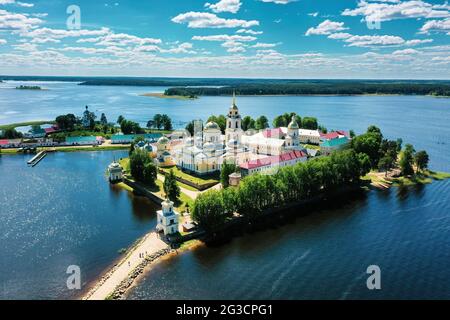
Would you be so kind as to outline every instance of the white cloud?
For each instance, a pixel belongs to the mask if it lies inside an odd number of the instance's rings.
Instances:
[[[329,35],[329,34],[349,29],[345,27],[343,22],[335,22],[327,19],[321,23],[316,27],[309,28],[306,33],[307,36],[314,35]]]
[[[193,35],[192,40],[203,41],[218,41],[220,42],[231,41],[250,42],[255,40],[258,38],[251,36],[231,35],[211,35],[209,36],[194,36]]]
[[[275,47],[280,44],[278,43],[261,43],[259,42],[254,45],[252,45],[252,48],[271,48]]]
[[[107,35],[111,31],[107,28],[103,28],[95,30],[91,30],[83,29],[77,30],[55,29],[45,27],[41,28],[30,30],[32,31],[27,30],[20,33],[21,36],[26,37],[33,38],[32,42],[42,43],[45,42],[58,42],[59,39],[70,37],[95,36]]]
[[[0,45],[2,45],[7,44],[7,40],[3,39],[0,39]]]
[[[404,39],[398,36],[384,35],[381,36],[377,35],[368,35],[360,36],[356,35],[351,37],[344,40],[350,47],[360,47],[383,46],[390,46],[401,45],[405,43]]]
[[[263,31],[255,31],[251,29],[240,29],[235,32],[240,34],[243,33],[247,34],[258,35],[263,34]]]
[[[34,7],[34,4],[30,3],[28,3],[12,0],[0,0],[0,5],[14,4],[21,7]]]
[[[347,16],[364,16],[366,21],[388,21],[397,19],[416,18],[444,18],[450,16],[448,5],[434,5],[424,1],[419,0],[407,1],[383,1],[371,2],[360,0],[356,9],[347,9],[343,11],[342,15]]]
[[[450,34],[450,18],[446,18],[448,19],[440,20],[434,20],[428,21],[424,24],[420,30],[421,33],[425,33],[427,34],[431,32],[446,32],[449,36]]]
[[[353,36],[351,35],[353,34],[339,32],[338,33],[334,33],[329,35],[328,37],[329,39],[340,40],[347,39]]]
[[[17,13],[13,13],[5,10],[0,9],[0,30],[19,30],[23,31],[32,29],[37,27],[44,22],[40,18],[30,17],[24,14]]]
[[[293,2],[295,2],[298,0],[260,0],[260,1],[268,3],[282,4],[283,5]]]
[[[412,39],[414,40],[409,40],[405,42],[405,45],[410,46],[421,45],[419,44],[429,43],[433,42],[433,39]]]
[[[217,13],[224,12],[237,13],[239,10],[242,4],[239,0],[220,0],[219,2],[215,4],[207,3],[205,5],[206,8],[210,9],[214,12]]]
[[[247,28],[259,25],[259,21],[253,20],[227,19],[221,18],[214,14],[205,12],[187,12],[179,15],[171,19],[171,21],[177,23],[182,24],[187,23],[189,28],[237,28],[235,27]]]
[[[410,55],[419,53],[419,51],[412,49],[405,49],[403,50],[398,50],[393,52],[392,54],[395,55]]]

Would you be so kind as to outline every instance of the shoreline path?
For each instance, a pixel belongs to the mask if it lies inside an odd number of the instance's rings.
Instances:
[[[168,244],[161,240],[156,232],[150,232],[135,246],[131,250],[124,259],[123,259],[115,266],[101,279],[98,282],[83,298],[83,300],[105,300],[122,282],[128,278],[130,273],[134,270],[144,261],[145,257],[164,249],[169,248]]]

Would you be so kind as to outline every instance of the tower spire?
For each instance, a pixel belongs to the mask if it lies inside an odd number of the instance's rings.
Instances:
[[[236,106],[236,97],[235,90],[233,90],[233,96],[232,105],[235,106]]]

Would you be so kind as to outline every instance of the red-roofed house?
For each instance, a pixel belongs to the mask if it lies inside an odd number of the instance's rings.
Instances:
[[[273,129],[268,129],[263,132],[264,137],[267,138],[275,138],[282,139],[285,135],[285,134],[281,128],[277,128]]]
[[[321,140],[324,141],[336,139],[346,137],[346,138],[350,138],[350,136],[348,132],[342,130],[338,130],[326,134],[322,133],[321,134]]]
[[[305,162],[307,159],[307,154],[302,151],[293,150],[295,151],[286,152],[280,155],[270,156],[263,158],[254,160],[244,163],[240,166],[242,175],[245,176],[270,170],[275,168],[287,166],[294,165],[299,162]]]

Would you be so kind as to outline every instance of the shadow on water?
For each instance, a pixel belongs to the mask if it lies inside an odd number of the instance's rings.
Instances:
[[[116,184],[110,184],[111,195],[117,200],[119,200],[125,196],[127,197],[131,206],[134,219],[139,222],[146,222],[150,221],[155,218],[157,209],[159,210],[158,206],[147,198],[125,190]]]
[[[315,232],[332,221],[337,222],[345,220],[361,208],[367,205],[367,191],[360,191],[348,193],[328,198],[324,200],[308,204],[300,205],[296,207],[276,213],[268,215],[252,223],[244,223],[235,225],[223,232],[211,241],[205,241],[205,247],[192,251],[192,256],[199,264],[212,266],[220,261],[222,257],[227,257],[229,250],[236,250],[244,256],[261,250],[270,251],[270,247],[277,247],[284,237],[290,234],[303,235]],[[210,250],[219,247],[223,250]],[[232,242],[234,246],[226,246]]]

